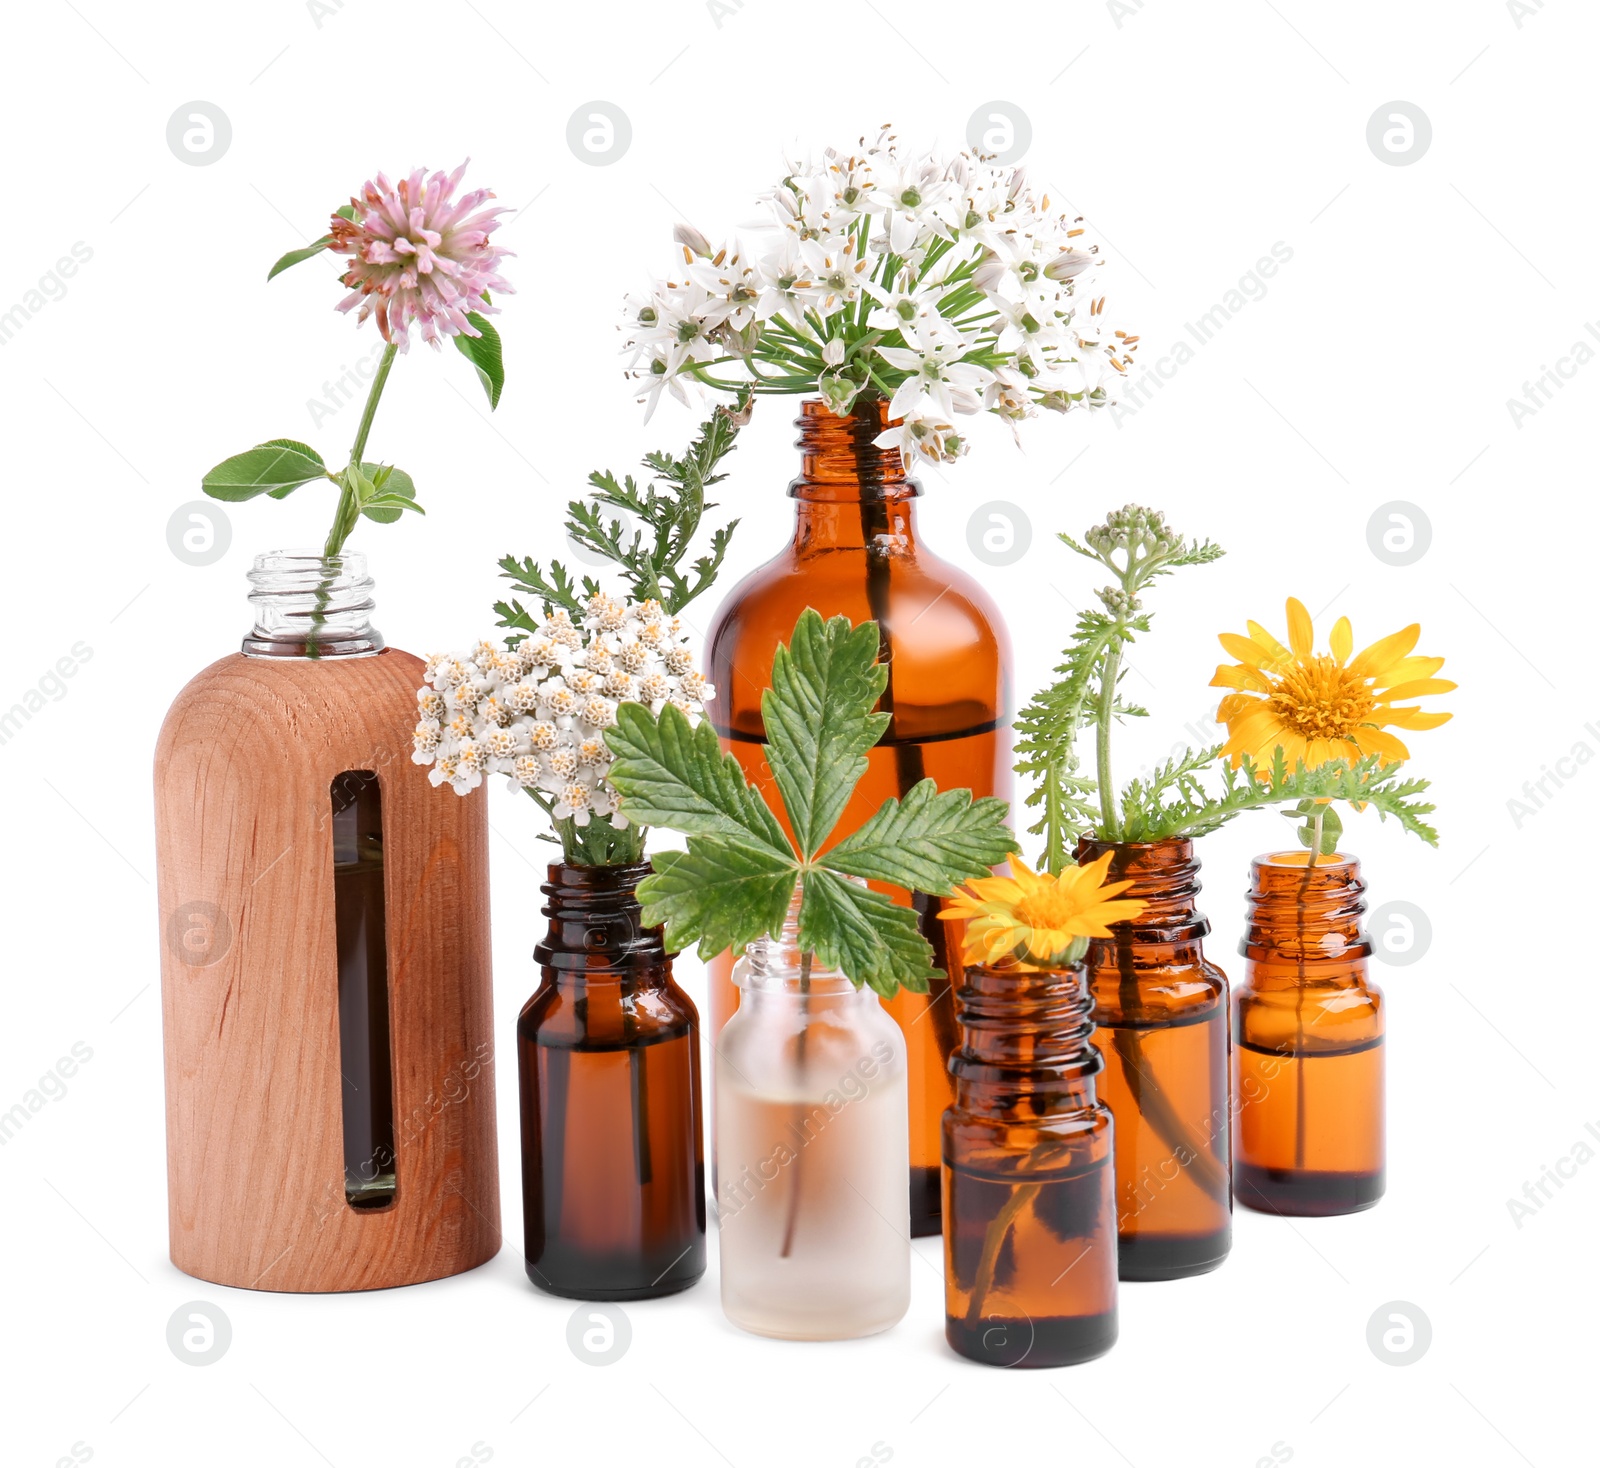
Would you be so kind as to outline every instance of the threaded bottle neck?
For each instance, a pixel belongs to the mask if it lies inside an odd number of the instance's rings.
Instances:
[[[1056,1095],[1066,1104],[1086,1104],[1093,1099],[1092,1078],[1104,1067],[1102,1058],[1094,1043],[1093,999],[1088,992],[1083,965],[1043,970],[1012,965],[968,967],[957,990],[957,1015],[963,1043],[952,1054],[949,1070],[957,1082],[960,1102],[968,1107],[1006,1106],[1029,1094],[1041,1101]]]
[[[637,884],[653,870],[647,861],[628,865],[593,866],[553,863],[548,867],[548,879],[540,888],[546,899],[541,912],[550,920],[546,935],[534,950],[535,961],[561,978],[626,973],[663,966],[666,957],[661,927],[645,926],[636,893]]]
[[[802,455],[801,473],[789,486],[789,496],[808,503],[858,503],[864,500],[908,501],[920,494],[920,486],[906,475],[900,450],[896,445],[880,446],[873,441],[891,425],[887,401],[881,398],[859,398],[850,414],[840,416],[819,399],[803,401],[795,424],[799,434],[795,442]]]
[[[1241,954],[1256,962],[1288,961],[1297,963],[1364,960],[1373,950],[1362,928],[1366,888],[1357,859],[1338,854],[1320,858],[1312,866],[1307,851],[1282,851],[1258,857],[1251,864],[1252,883],[1247,895],[1247,927],[1238,947]]]
[[[247,577],[256,622],[241,643],[241,650],[251,657],[312,659],[367,656],[381,652],[387,644],[371,623],[373,579],[367,574],[365,555],[348,551],[329,558],[316,552],[287,550],[258,554]]]
[[[1196,910],[1196,899],[1201,888],[1192,840],[1175,838],[1148,843],[1116,843],[1085,836],[1080,839],[1075,852],[1076,861],[1085,866],[1111,851],[1112,857],[1107,874],[1107,881],[1130,881],[1133,885],[1120,895],[1126,899],[1141,899],[1147,904],[1144,912],[1132,923],[1113,925],[1118,931],[1129,930],[1135,942],[1174,943],[1200,939],[1210,932],[1209,920]]]
[[[781,926],[776,934],[767,935],[746,945],[744,961],[735,972],[735,980],[747,994],[803,993],[812,998],[855,995],[858,991],[853,982],[838,970],[824,965],[802,947],[799,932],[801,889],[797,882]],[[863,986],[860,992],[871,998],[871,991]]]

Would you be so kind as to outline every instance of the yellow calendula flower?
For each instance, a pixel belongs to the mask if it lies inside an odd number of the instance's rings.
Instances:
[[[1411,656],[1421,632],[1417,623],[1381,639],[1354,656],[1351,623],[1342,616],[1328,634],[1329,653],[1315,653],[1312,619],[1301,602],[1291,597],[1286,603],[1288,647],[1254,621],[1247,622],[1249,637],[1223,632],[1218,641],[1240,662],[1219,667],[1211,685],[1237,690],[1221,698],[1217,718],[1230,732],[1224,750],[1236,768],[1245,754],[1264,765],[1280,745],[1291,767],[1299,759],[1309,768],[1334,760],[1353,761],[1369,754],[1397,762],[1409,758],[1407,746],[1389,729],[1428,730],[1449,720],[1450,713],[1427,712],[1407,701],[1456,689],[1456,683],[1435,677],[1445,659]]]
[[[1026,956],[1040,962],[1050,962],[1070,948],[1076,938],[1111,937],[1109,924],[1138,917],[1147,905],[1139,899],[1112,900],[1133,884],[1129,881],[1106,883],[1104,879],[1113,854],[1109,852],[1088,866],[1068,866],[1057,876],[1032,871],[1016,856],[1011,857],[1012,876],[975,879],[953,893],[953,900],[941,909],[941,918],[962,918],[968,923],[962,956],[966,963],[994,963],[1009,955]]]

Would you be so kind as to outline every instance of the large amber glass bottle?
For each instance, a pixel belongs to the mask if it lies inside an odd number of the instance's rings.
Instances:
[[[1299,1216],[1338,1215],[1371,1207],[1384,1193],[1384,1017],[1380,991],[1366,978],[1371,945],[1361,928],[1365,889],[1357,860],[1338,854],[1309,863],[1307,851],[1270,853],[1253,861],[1245,935],[1239,947],[1247,961],[1243,985],[1234,997],[1236,1137],[1235,1194],[1240,1203],[1265,1212]]]
[[[1191,842],[1175,838],[1151,843],[1108,843],[1084,837],[1076,855],[1085,864],[1112,850],[1108,880],[1132,880],[1124,897],[1143,899],[1148,907],[1136,922],[1112,924],[1115,938],[1091,941],[1088,965],[1098,1045],[1107,1065],[1098,1090],[1115,1117],[1120,1277],[1124,1280],[1166,1280],[1204,1272],[1221,1264],[1231,1246],[1228,989],[1224,973],[1204,957],[1201,944],[1210,922],[1195,909],[1199,873]]]
[[[643,926],[634,887],[651,870],[648,863],[624,866],[578,866],[551,865],[544,910],[551,927],[535,953],[543,979],[518,1018],[526,1271],[533,1282],[552,1294],[599,1300],[629,1300],[673,1293],[696,1283],[706,1266],[706,1212],[701,1124],[698,1017],[693,1003],[674,982],[660,929]]]
[[[835,833],[839,839],[926,775],[944,789],[969,787],[976,796],[1010,796],[1008,642],[993,601],[971,578],[923,550],[916,537],[914,511],[919,486],[905,476],[898,450],[877,448],[872,441],[887,424],[885,403],[861,402],[852,416],[838,417],[819,401],[804,402],[797,422],[803,468],[788,490],[796,508],[793,543],[735,587],[722,605],[709,637],[709,673],[718,691],[709,715],[750,779],[781,809],[765,759],[760,701],[778,644],[788,639],[802,610],[878,622],[890,678],[880,708],[893,716]],[[906,1036],[909,1056],[912,1233],[922,1235],[940,1232],[940,1117],[953,1098],[946,1066],[958,1032],[948,979],[924,995],[902,993],[888,1007]],[[940,922],[935,899],[881,887],[918,911],[944,973],[960,975],[960,925]],[[730,954],[712,965],[710,993],[714,1037],[737,1006]]]
[[[1096,1080],[1104,1061],[1092,1041],[1094,1025],[1082,966],[1043,970],[1014,965],[968,968],[958,998],[963,1042],[951,1059],[957,1099],[943,1118],[946,1339],[957,1352],[976,1361],[999,1366],[1054,1367],[1074,1364],[1105,1353],[1116,1340],[1117,1242],[1111,1113],[1096,1098]]]

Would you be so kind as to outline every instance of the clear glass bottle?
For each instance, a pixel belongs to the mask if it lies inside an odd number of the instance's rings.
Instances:
[[[551,1294],[595,1300],[633,1300],[675,1293],[698,1282],[706,1267],[706,1208],[701,1117],[699,1019],[691,999],[675,984],[660,928],[643,926],[635,887],[651,870],[648,862],[622,866],[551,865],[544,891],[549,930],[535,951],[543,980],[520,1014],[517,1028],[522,1128],[525,1259],[529,1279]]]
[[[385,649],[385,639],[369,622],[375,583],[367,573],[365,555],[348,551],[330,558],[312,551],[277,551],[257,556],[248,577],[255,624],[241,642],[241,651],[249,657],[311,659],[370,656]]]
[[[1117,1336],[1117,1234],[1112,1115],[1096,1098],[1096,1080],[1104,1062],[1093,1041],[1092,1005],[1082,966],[1041,970],[1013,965],[969,967],[957,995],[963,1042],[951,1058],[957,1101],[943,1116],[946,1339],[959,1354],[984,1363],[1010,1367],[1060,1367],[1088,1360],[1109,1350]]]
[[[893,717],[834,833],[839,840],[926,775],[944,789],[969,788],[975,796],[1010,797],[1010,649],[1004,625],[992,599],[976,580],[931,553],[918,537],[915,510],[921,488],[905,473],[899,451],[872,443],[888,422],[884,401],[860,401],[854,414],[837,416],[819,400],[807,400],[796,422],[802,469],[787,491],[795,506],[794,535],[778,555],[734,586],[719,608],[708,638],[708,672],[718,691],[708,715],[749,779],[773,801],[777,796],[765,755],[760,695],[770,682],[773,655],[804,609],[878,622],[890,681],[879,707]],[[937,1235],[940,1230],[940,1118],[953,1097],[947,1065],[958,1036],[950,981],[940,978],[925,995],[901,992],[885,1006],[906,1037],[909,1058],[911,1210],[913,1235]],[[896,901],[915,907],[943,974],[960,974],[962,925],[938,919],[939,900],[881,885]],[[731,953],[712,962],[709,986],[713,1040],[737,1004]]]
[[[1228,990],[1223,971],[1206,959],[1201,942],[1211,926],[1194,905],[1200,886],[1192,842],[1178,838],[1149,843],[1109,843],[1085,837],[1078,844],[1077,861],[1085,864],[1113,851],[1107,880],[1134,884],[1121,895],[1146,901],[1146,910],[1136,921],[1112,924],[1114,938],[1091,940],[1087,963],[1097,1029],[1094,1040],[1107,1062],[1098,1092],[1115,1117],[1120,1279],[1167,1281],[1218,1267],[1231,1248],[1231,1217]]]
[[[901,1319],[909,1305],[910,1271],[906,1045],[874,991],[816,963],[798,947],[797,901],[780,935],[750,944],[734,970],[740,1001],[715,1048],[719,1227],[722,1305],[731,1322],[752,1333],[788,1339],[823,1340],[865,1336],[885,1330]]]
[[[1244,982],[1234,995],[1235,1081],[1235,1195],[1239,1202],[1259,1211],[1296,1216],[1329,1216],[1370,1208],[1382,1197],[1385,1186],[1384,1091],[1384,1016],[1381,992],[1367,979],[1371,944],[1361,928],[1365,887],[1357,860],[1337,853],[1309,865],[1307,851],[1284,851],[1254,860],[1245,934],[1239,947],[1246,960]]]

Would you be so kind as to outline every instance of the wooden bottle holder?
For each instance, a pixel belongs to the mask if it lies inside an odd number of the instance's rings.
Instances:
[[[373,656],[312,660],[227,656],[198,675],[175,700],[160,734],[155,763],[171,1257],[179,1270],[214,1283],[265,1290],[324,1292],[399,1286],[459,1273],[491,1259],[501,1242],[497,1186],[486,804],[482,788],[465,798],[432,787],[408,748],[423,664],[391,648]],[[330,788],[340,773],[373,770],[381,793],[396,1181],[394,1200],[380,1210],[356,1210],[346,1200]]]

